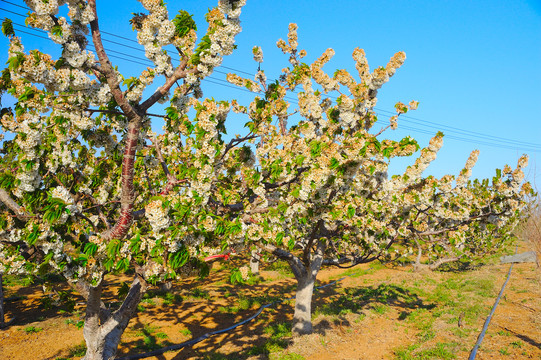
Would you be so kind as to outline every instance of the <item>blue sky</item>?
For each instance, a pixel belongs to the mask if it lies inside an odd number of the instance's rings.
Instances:
[[[386,132],[387,136],[395,138],[411,135],[423,146],[439,129],[445,133],[444,146],[426,173],[438,176],[448,173],[458,174],[472,149],[479,149],[481,154],[472,176],[481,178],[494,176],[494,169],[509,163],[513,168],[522,153],[530,154],[530,165],[526,172],[528,180],[541,189],[541,34],[541,1],[362,1],[344,0],[331,2],[318,0],[276,1],[248,0],[241,16],[243,31],[237,38],[238,49],[204,85],[204,96],[220,99],[237,98],[246,104],[254,95],[242,90],[224,86],[225,73],[235,69],[254,74],[258,66],[252,59],[251,49],[256,44],[263,48],[265,60],[262,66],[269,78],[276,77],[282,68],[288,66],[287,59],[275,45],[277,39],[286,37],[288,24],[295,21],[299,26],[299,47],[308,51],[306,62],[311,63],[327,48],[332,47],[337,54],[323,69],[332,74],[336,69],[344,68],[356,73],[351,55],[355,46],[365,49],[371,69],[385,64],[396,51],[406,51],[406,63],[379,92],[377,110],[380,120],[386,122],[397,101],[419,100],[419,109],[400,119],[398,130]],[[97,1],[101,30],[131,39],[136,39],[128,22],[132,12],[144,11],[138,1]],[[171,18],[181,8],[193,14],[202,33],[206,28],[203,15],[217,1],[169,1]],[[135,49],[141,47],[126,39],[104,34],[106,48],[123,53],[122,57],[144,62],[144,53]],[[21,0],[0,1],[0,17],[8,16],[17,24],[24,24],[24,18],[12,13],[25,14],[25,10],[15,5],[25,5]],[[34,48],[58,54],[58,48],[50,41],[19,32],[27,51]],[[126,76],[134,76],[145,67],[133,62],[112,58]],[[391,172],[401,172],[413,159],[393,162]],[[240,133],[245,119],[231,118],[232,133]],[[4,37],[0,42],[0,63],[7,60],[7,41]],[[153,108],[153,112],[160,112],[161,108]],[[34,30],[24,30],[37,35]]]

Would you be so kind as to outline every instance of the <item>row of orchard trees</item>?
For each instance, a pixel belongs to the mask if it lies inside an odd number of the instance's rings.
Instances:
[[[25,0],[31,11],[26,22],[45,31],[63,50],[58,60],[36,50],[26,51],[7,19],[1,28],[10,41],[8,67],[1,73],[0,90],[17,99],[14,108],[1,109],[2,144],[0,166],[0,274],[12,274],[58,272],[78,287],[87,302],[84,332],[87,349],[85,359],[113,359],[123,332],[150,283],[180,278],[184,269],[202,267],[201,258],[239,244],[256,247],[288,262],[298,283],[293,328],[296,335],[311,332],[311,298],[318,271],[324,265],[351,266],[377,259],[388,260],[424,251],[437,262],[491,250],[502,242],[500,234],[514,223],[530,185],[522,183],[526,157],[520,159],[516,170],[506,167],[490,183],[468,180],[478,152],[473,152],[461,173],[438,178],[421,176],[442,145],[442,134],[437,134],[403,175],[387,177],[387,167],[391,157],[412,155],[420,148],[410,136],[398,141],[383,139],[384,131],[372,132],[378,91],[404,62],[405,54],[399,51],[386,66],[370,71],[363,49],[353,50],[358,77],[340,69],[332,77],[321,69],[334,53],[330,48],[311,65],[301,62],[307,51],[298,50],[296,26],[291,24],[287,39],[276,43],[290,59],[278,81],[270,82],[260,70],[252,80],[229,74],[228,81],[258,93],[250,104],[203,99],[199,84],[233,51],[235,36],[241,31],[239,17],[244,0],[221,0],[207,15],[208,27],[204,36],[197,39],[195,22],[185,10],[171,18],[162,0],[140,0],[147,13],[134,15],[132,27],[154,66],[133,77],[118,72],[103,49],[95,0]],[[135,275],[126,298],[117,310],[107,309],[101,300],[104,275],[116,271],[132,271]],[[246,134],[225,141],[225,121],[232,110],[246,118]],[[148,111],[156,102],[167,102],[165,125],[159,134],[154,133]],[[396,129],[398,116],[418,106],[414,100],[407,105],[398,103],[388,126]],[[297,90],[298,106],[293,106],[284,96]],[[156,80],[160,86],[146,97],[145,89]],[[254,60],[263,62],[262,49],[254,47]],[[62,5],[69,7],[68,18],[57,15]],[[96,53],[86,50],[89,34]],[[170,53],[180,56],[179,63],[171,60]]]

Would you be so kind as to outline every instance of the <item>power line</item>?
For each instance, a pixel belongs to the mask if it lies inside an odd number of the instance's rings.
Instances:
[[[532,143],[509,139],[505,138],[462,129],[401,114],[401,118],[408,119],[414,122],[416,125],[431,129],[440,130],[442,129],[452,133],[445,138],[466,142],[490,146],[499,148],[538,152],[541,152],[541,145]],[[153,62],[147,58],[143,59],[127,53],[106,48],[105,50],[112,54],[108,56],[136,64],[146,66],[154,66]],[[227,80],[211,77],[207,77],[203,81],[217,85],[235,89],[240,91],[251,92],[250,90],[232,85]],[[426,130],[412,126],[401,124],[400,129],[415,131],[415,132],[434,135],[434,131]],[[142,49],[104,38],[104,42],[109,43],[144,52]],[[397,113],[388,110],[375,108],[377,115],[388,116],[381,113],[393,114]],[[237,72],[255,76],[255,74],[225,66],[220,67]],[[34,34],[19,29],[16,31],[40,38],[50,40],[49,38]],[[136,43],[137,41],[124,37],[102,31],[104,33]],[[25,17],[27,16],[1,8],[0,9],[16,15]],[[221,74],[228,74],[215,68],[214,72]],[[22,6],[4,0],[4,2],[23,8]],[[285,98],[298,105],[297,101],[291,98]],[[47,33],[46,31],[39,29],[31,29],[33,30]],[[14,23],[14,24],[29,29],[25,25]],[[91,41],[88,45],[95,49]],[[337,99],[335,96],[327,95],[331,98]],[[171,57],[174,60],[179,61],[181,60]],[[462,136],[453,135],[454,132]],[[145,60],[147,63],[140,62]]]

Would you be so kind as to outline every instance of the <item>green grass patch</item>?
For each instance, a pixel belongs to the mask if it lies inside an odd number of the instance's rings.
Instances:
[[[203,299],[207,300],[210,299],[210,295],[209,291],[201,289],[197,287],[190,291],[190,295],[192,298],[199,299]]]
[[[455,351],[456,353],[457,343],[437,343],[432,347],[422,350],[418,350],[419,346],[414,344],[407,347],[400,348],[397,350],[395,350],[395,355],[398,360],[434,360],[432,359],[445,360],[456,359]]]
[[[43,328],[35,326],[28,326],[23,329],[23,331],[27,334],[29,334],[41,332],[43,329]]]
[[[83,327],[84,327],[84,320],[77,320],[71,319],[67,319],[66,318],[65,323],[69,325],[73,325],[80,329]]]
[[[192,332],[188,329],[186,328],[182,328],[184,329],[180,329],[179,332],[180,333],[185,336],[192,336]]]

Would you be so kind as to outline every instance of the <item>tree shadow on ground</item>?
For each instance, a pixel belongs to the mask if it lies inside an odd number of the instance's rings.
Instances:
[[[184,359],[190,357],[201,359],[228,359],[221,351],[225,343],[227,350],[242,349],[246,354],[238,354],[231,358],[244,359],[251,356],[270,352],[269,348],[285,348],[290,343],[283,339],[291,336],[290,326],[292,311],[288,300],[283,300],[292,297],[295,284],[288,278],[276,283],[270,284],[262,283],[250,285],[233,285],[221,282],[211,282],[204,288],[198,283],[183,283],[173,287],[172,292],[183,301],[165,306],[150,306],[140,313],[130,329],[134,329],[150,319],[153,326],[164,327],[174,325],[187,335],[182,337],[177,333],[170,335],[170,340],[176,344],[200,337],[210,332],[227,328],[255,314],[263,304],[276,303],[272,306],[267,308],[253,321],[221,334],[214,335],[195,345],[178,350],[174,359]],[[139,339],[124,336],[118,357],[142,353]]]
[[[182,341],[193,339],[218,329],[224,329],[245,319],[254,314],[260,305],[289,298],[294,296],[295,282],[289,278],[267,284],[262,284],[235,286],[223,284],[206,289],[207,293],[199,291],[201,298],[193,298],[185,294],[194,294],[194,289],[182,287],[183,302],[172,307],[149,308],[144,315],[154,319],[153,324],[172,322],[181,325],[188,330],[191,336]],[[292,343],[291,326],[294,301],[286,300],[264,310],[259,317],[248,323],[221,334],[214,335],[195,345],[178,350],[173,359],[179,360],[188,358],[207,359],[246,359],[256,356],[267,356],[272,352],[279,351],[286,348]],[[318,322],[313,331],[323,335],[331,329],[351,326],[345,315],[349,313],[361,314],[363,310],[370,310],[380,305],[386,305],[401,309],[404,315],[401,319],[406,318],[408,313],[418,308],[429,309],[435,308],[436,304],[425,304],[416,294],[401,286],[385,284],[375,286],[356,288],[342,288],[339,283],[334,286],[325,287],[315,292],[312,305],[314,319],[317,315],[331,315],[330,319],[326,318]],[[137,348],[137,340],[123,339],[122,355],[141,353]]]
[[[57,317],[62,318],[67,318],[80,313],[84,299],[76,292],[66,284],[62,282],[60,278],[53,276],[49,276],[41,278],[34,278],[31,283],[21,284],[10,282],[4,284],[4,290],[5,294],[4,303],[6,317],[11,321],[11,326],[23,326],[34,322]]]

